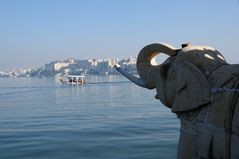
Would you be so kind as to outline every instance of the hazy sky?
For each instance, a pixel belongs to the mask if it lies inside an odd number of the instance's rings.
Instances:
[[[165,42],[180,48],[181,43],[190,42],[196,45],[208,45],[218,49],[226,58],[229,63],[239,63],[239,0],[233,0],[154,0],[37,0],[0,0],[0,70],[6,70],[16,68],[38,67],[54,60],[62,60],[70,57],[82,59],[95,58],[105,58],[110,57],[119,59],[137,55],[141,48],[148,44],[156,42]]]

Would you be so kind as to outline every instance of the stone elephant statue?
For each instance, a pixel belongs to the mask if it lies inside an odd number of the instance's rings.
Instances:
[[[215,49],[207,46],[194,46],[190,44],[183,44],[181,49],[177,49],[167,44],[154,43],[144,47],[140,52],[137,59],[137,70],[140,78],[134,76],[117,65],[115,66],[117,70],[134,83],[142,87],[150,89],[156,88],[157,93],[155,98],[158,99],[174,113],[175,113],[180,120],[181,124],[177,155],[177,159],[239,159],[239,102],[238,98],[239,94],[239,64],[228,64],[221,53]],[[162,64],[155,64],[154,59],[158,53],[163,53],[169,56]]]

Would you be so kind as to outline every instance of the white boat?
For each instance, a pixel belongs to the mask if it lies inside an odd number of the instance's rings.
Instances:
[[[86,83],[85,76],[83,75],[68,75],[67,74],[66,79],[60,79],[60,81],[62,84],[77,85],[82,85]]]

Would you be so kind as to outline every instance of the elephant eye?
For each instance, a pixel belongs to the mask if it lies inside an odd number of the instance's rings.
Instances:
[[[174,69],[172,69],[170,73],[170,75],[171,79],[175,79],[176,77],[176,70]]]
[[[171,63],[165,63],[167,64],[162,64],[160,68],[160,74],[163,79],[166,79],[168,74],[169,69],[171,65]]]

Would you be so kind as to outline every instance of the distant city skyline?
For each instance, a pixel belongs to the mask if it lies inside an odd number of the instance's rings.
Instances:
[[[83,74],[88,75],[106,75],[119,74],[119,72],[113,67],[117,64],[121,65],[121,67],[132,73],[136,73],[136,66],[137,58],[135,57],[129,57],[131,58],[123,59],[90,59],[86,60],[72,59],[67,59],[60,61],[53,61],[49,63],[47,63],[43,66],[38,68],[20,68],[8,71],[1,71],[0,69],[0,78],[13,77],[46,77],[61,76],[70,75],[68,74],[75,75]]]
[[[45,0],[38,1],[22,0],[0,0],[0,70],[9,70],[17,68],[32,68],[39,67],[53,60],[62,60],[68,58],[88,59],[95,58],[101,59],[110,58],[117,58],[122,59],[131,56],[136,56],[142,47],[148,44],[158,42],[165,42],[180,48],[181,43],[190,42],[195,45],[209,45],[219,50],[225,57],[229,63],[238,63],[239,56],[238,52],[239,48],[239,5],[238,0],[221,1],[213,0],[209,1],[205,0],[198,1],[180,0],[182,1],[162,0],[105,0],[97,1],[91,0],[85,1],[69,0],[53,0],[49,1]]]

